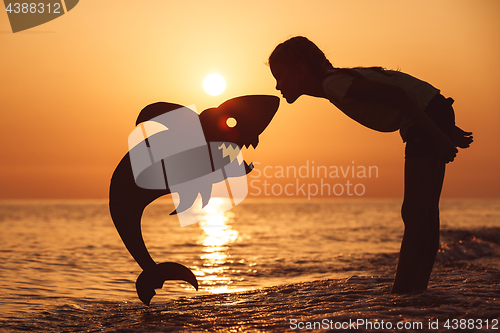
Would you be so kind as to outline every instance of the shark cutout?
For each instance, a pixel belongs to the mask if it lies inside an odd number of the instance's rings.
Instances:
[[[154,290],[161,288],[166,280],[180,280],[190,283],[197,291],[198,287],[197,279],[190,269],[178,263],[168,262],[157,264],[150,255],[143,240],[141,228],[141,219],[145,207],[161,196],[175,192],[179,193],[180,200],[173,214],[180,213],[191,206],[200,193],[204,206],[208,203],[212,190],[211,185],[231,177],[239,177],[249,173],[254,166],[241,159],[240,151],[242,147],[257,146],[259,141],[258,137],[266,128],[274,116],[279,106],[279,97],[267,95],[248,95],[234,98],[222,103],[219,107],[206,109],[198,116],[206,145],[198,144],[202,138],[191,140],[189,131],[184,131],[184,139],[194,143],[190,149],[183,146],[178,152],[166,151],[167,158],[161,158],[158,163],[150,154],[150,160],[142,166],[143,171],[155,165],[152,177],[148,170],[141,180],[137,181],[141,176],[140,167],[133,166],[132,157],[135,153],[153,152],[138,147],[143,140],[145,146],[151,148],[151,140],[168,139],[167,132],[174,129],[176,121],[180,121],[181,117],[174,121],[154,122],[159,124],[156,129],[151,126],[145,126],[155,133],[134,141],[138,143],[121,160],[112,175],[109,194],[109,206],[111,217],[118,232],[128,251],[143,270],[136,282],[136,288],[139,298],[144,304],[149,305],[152,297],[156,294]],[[137,119],[136,126],[150,121],[181,109],[187,110],[184,106],[172,103],[158,102],[147,106],[141,111]],[[201,159],[205,166],[195,165],[194,172],[189,172],[182,177],[177,177],[187,167],[186,163],[198,163]],[[192,181],[206,176],[200,188],[195,186],[187,187],[181,185]],[[211,162],[209,167],[205,158],[199,159],[200,152],[207,153]],[[228,118],[234,118],[236,124],[231,128],[227,123]],[[177,176],[171,177],[167,171],[177,172]],[[194,115],[185,113],[189,118]]]
[[[248,187],[245,176],[252,167],[245,162],[237,145],[226,142],[207,142],[198,115],[194,110],[194,106],[180,108],[164,113],[138,125],[129,137],[129,154],[135,181],[138,186],[147,189],[166,189],[168,183],[170,191],[178,193],[180,201],[176,203],[176,210],[170,215],[181,213],[178,217],[182,227],[199,221],[200,208],[196,207],[189,211],[200,193],[202,200],[202,211],[207,205],[212,195],[231,199],[231,203],[218,208],[220,213],[232,208],[242,201],[248,193]],[[212,113],[216,110],[208,110],[203,113]],[[226,123],[224,128],[231,128]]]

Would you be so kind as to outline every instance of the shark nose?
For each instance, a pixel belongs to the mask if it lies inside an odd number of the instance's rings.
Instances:
[[[274,116],[279,106],[280,98],[276,96],[266,95],[248,95],[236,97],[225,102],[218,107],[205,110],[200,114],[200,119],[206,136],[208,141],[221,141],[245,143],[251,142],[249,139],[259,135],[263,132]],[[227,121],[230,118],[234,118],[234,127],[229,127]]]

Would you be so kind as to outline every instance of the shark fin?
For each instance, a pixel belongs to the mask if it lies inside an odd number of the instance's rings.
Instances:
[[[181,191],[178,191],[179,198],[179,202],[174,211],[169,214],[171,215],[175,215],[184,211],[190,208],[193,204],[198,196],[199,191],[193,190],[185,190]]]
[[[204,187],[200,192],[202,199],[202,208],[203,208],[208,204],[211,197],[212,189],[212,184],[208,184],[210,185]]]

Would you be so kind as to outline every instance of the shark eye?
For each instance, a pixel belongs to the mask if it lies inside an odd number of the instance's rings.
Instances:
[[[236,119],[232,117],[231,117],[226,120],[226,125],[231,128],[235,127],[237,123]]]

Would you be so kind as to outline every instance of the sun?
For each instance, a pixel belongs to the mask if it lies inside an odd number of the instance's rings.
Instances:
[[[221,75],[214,73],[212,74],[207,75],[203,82],[203,86],[205,91],[210,95],[215,96],[220,94],[225,90],[226,84],[225,80],[224,79]]]

